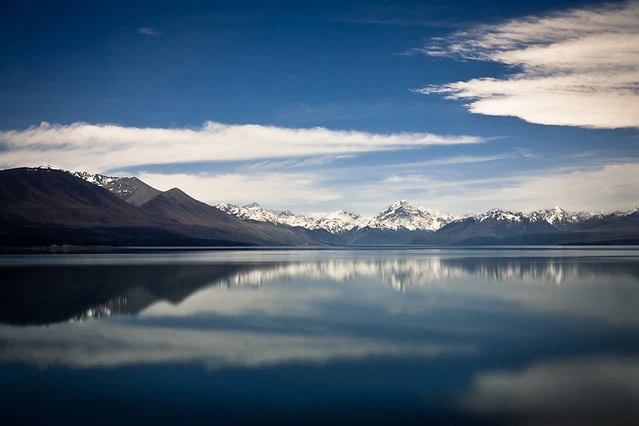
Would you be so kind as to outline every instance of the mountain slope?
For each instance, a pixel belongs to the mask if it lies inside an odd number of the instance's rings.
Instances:
[[[121,177],[102,186],[130,204],[137,206],[140,206],[157,196],[162,192],[152,187],[135,177]]]
[[[126,202],[106,189],[60,170],[46,169],[21,168],[0,171],[0,244],[18,246],[61,244],[84,245],[209,245],[250,244],[258,238],[242,238],[246,235],[232,235],[232,228],[228,233],[198,232],[193,228],[158,214],[152,214]],[[227,219],[226,215],[218,211],[221,220]]]
[[[639,242],[639,211],[635,209],[628,212],[621,212],[610,214],[569,213],[557,207],[549,210],[542,210],[526,214],[494,209],[482,214],[461,219],[450,223],[433,234],[413,240],[413,244],[582,244],[635,244]]]
[[[303,233],[297,233],[289,227],[278,226],[268,223],[260,223],[241,220],[214,207],[196,200],[177,188],[174,188],[157,196],[141,206],[142,210],[152,216],[166,218],[177,224],[198,227],[190,230],[189,235],[204,236],[208,238],[221,238],[247,242],[255,244],[268,244],[277,245],[281,244],[306,245],[314,243],[312,238]]]
[[[497,209],[492,209],[485,213],[460,219],[447,224],[431,235],[414,241],[418,244],[447,244],[476,243],[487,244],[505,238],[529,234],[552,232],[556,230],[552,225],[545,220],[532,220],[523,214]]]
[[[92,174],[85,172],[73,172],[72,175],[106,189],[113,193],[127,202],[136,206],[140,206],[161,193],[162,192],[143,182],[135,177],[115,177],[98,174]]]
[[[122,200],[107,190],[59,170],[45,169],[20,168],[0,171],[0,219],[4,225],[8,223],[60,225],[85,228],[92,227],[137,226],[160,226],[161,222]]]

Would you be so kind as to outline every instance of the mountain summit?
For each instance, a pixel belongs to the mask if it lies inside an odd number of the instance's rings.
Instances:
[[[230,204],[219,204],[215,206],[219,209],[244,220],[251,220],[305,228],[311,230],[323,229],[333,234],[341,234],[345,232],[366,228],[384,230],[435,231],[455,218],[451,215],[433,212],[425,209],[412,207],[407,201],[401,200],[388,207],[372,218],[340,210],[322,217],[316,217],[296,214],[289,211],[267,210],[254,203],[249,204],[242,207]]]
[[[416,208],[412,206],[405,200],[401,200],[396,202],[382,211],[365,226],[376,229],[396,230],[403,229],[413,231],[420,230],[431,231],[435,231],[455,219],[452,215],[435,212],[422,208]]]

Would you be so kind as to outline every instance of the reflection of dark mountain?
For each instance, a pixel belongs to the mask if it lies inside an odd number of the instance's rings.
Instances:
[[[96,265],[92,266],[49,266],[9,267],[2,270],[3,284],[0,288],[0,322],[15,324],[46,324],[64,321],[75,318],[82,319],[91,316],[119,314],[135,314],[155,302],[162,300],[177,304],[195,291],[218,280],[245,268],[239,265]]]
[[[331,260],[304,262],[279,262],[254,264],[210,265],[166,265],[24,266],[7,267],[1,270],[5,282],[0,287],[0,322],[15,324],[47,324],[75,319],[80,320],[119,314],[135,314],[161,299],[176,305],[196,291],[211,285],[226,287],[243,286],[258,287],[272,280],[314,279],[346,282],[357,276],[376,277],[395,289],[405,291],[412,287],[429,286],[455,278],[477,278],[496,281],[511,280],[532,280],[560,284],[565,280],[598,277],[605,280],[627,276],[639,281],[639,263],[622,259],[573,258],[569,257],[501,257],[449,258],[427,257],[429,258],[378,260],[373,259],[353,260]]]

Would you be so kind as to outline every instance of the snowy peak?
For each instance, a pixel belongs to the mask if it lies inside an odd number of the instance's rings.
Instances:
[[[635,215],[639,215],[639,207],[636,207],[632,209],[627,211],[621,211],[613,213],[611,214],[614,216],[621,217],[625,217]]]
[[[515,213],[510,211],[493,208],[482,214],[475,216],[475,219],[480,222],[483,222],[487,220],[502,221],[513,223],[522,222],[525,216],[519,212]]]
[[[534,211],[526,215],[531,222],[544,221],[553,226],[560,226],[581,221],[581,216],[573,213],[570,213],[558,206],[551,209]]]
[[[468,216],[462,219],[471,218],[480,223],[488,220],[495,222],[505,222],[513,224],[518,223],[529,223],[533,224],[542,223],[546,223],[556,228],[562,228],[566,226],[580,223],[596,216],[602,216],[602,213],[572,212],[567,211],[557,205],[551,209],[539,210],[528,213],[516,212],[494,208],[489,210],[484,213]]]
[[[404,200],[393,204],[379,213],[376,217],[372,218],[341,210],[321,217],[315,217],[296,214],[290,211],[268,210],[261,208],[256,202],[241,207],[230,204],[219,204],[214,207],[244,220],[252,220],[315,230],[322,229],[334,234],[339,234],[361,228],[369,228],[385,230],[406,230],[413,231],[420,230],[435,231],[454,219],[451,215],[443,214],[420,208],[415,208]]]
[[[307,216],[301,215],[297,215],[289,211],[267,210],[261,207],[256,203],[251,203],[241,207],[233,204],[224,203],[214,206],[222,211],[239,218],[243,220],[251,220],[261,222],[268,222],[280,225],[284,225],[296,227],[300,227],[312,230],[319,229],[320,227],[317,219]]]
[[[412,231],[419,230],[435,231],[453,220],[455,218],[448,214],[443,214],[431,211],[423,208],[416,208],[412,206],[404,199],[395,203],[383,210],[373,219],[366,225],[371,228],[393,230],[399,230],[403,229]]]
[[[331,233],[336,234],[340,234],[351,230],[355,228],[364,226],[372,219],[353,213],[340,210],[330,214],[325,217],[318,219],[319,226]]]
[[[288,210],[268,210],[261,207],[256,203],[251,203],[241,207],[236,205],[226,203],[222,203],[214,206],[220,210],[243,220],[250,220],[262,222],[268,222],[280,225],[305,228],[311,230],[325,230],[333,234],[340,234],[348,231],[367,222],[371,218],[366,218],[356,214],[339,210],[324,217],[318,217],[296,214]]]
[[[98,174],[92,174],[84,171],[76,172],[70,172],[66,171],[67,173],[108,190],[120,198],[133,205],[139,206],[149,201],[162,192],[148,185],[135,177],[115,177]]]
[[[91,173],[80,171],[82,172],[74,172],[70,174],[91,183],[95,184],[99,186],[105,186],[114,182],[120,178],[116,177],[107,176],[99,174],[89,174]]]
[[[338,211],[331,213],[325,217],[327,218],[325,219],[331,219],[356,222],[366,218],[360,215],[342,210],[338,210]]]
[[[544,221],[555,227],[562,227],[583,222],[593,217],[602,215],[601,213],[571,212],[565,210],[558,206],[551,209],[535,211],[524,215],[532,222]]]

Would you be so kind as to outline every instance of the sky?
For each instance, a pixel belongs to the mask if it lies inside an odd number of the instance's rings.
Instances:
[[[370,215],[402,198],[417,206],[458,214],[478,212],[497,207],[521,212],[560,206],[569,210],[627,210],[639,205],[639,1],[596,2],[572,1],[505,2],[501,1],[378,1],[264,2],[114,1],[110,2],[5,0],[0,5],[0,168],[42,165],[122,176],[136,176],[162,191],[177,187],[207,204],[259,202],[263,207],[311,214],[342,209]]]

